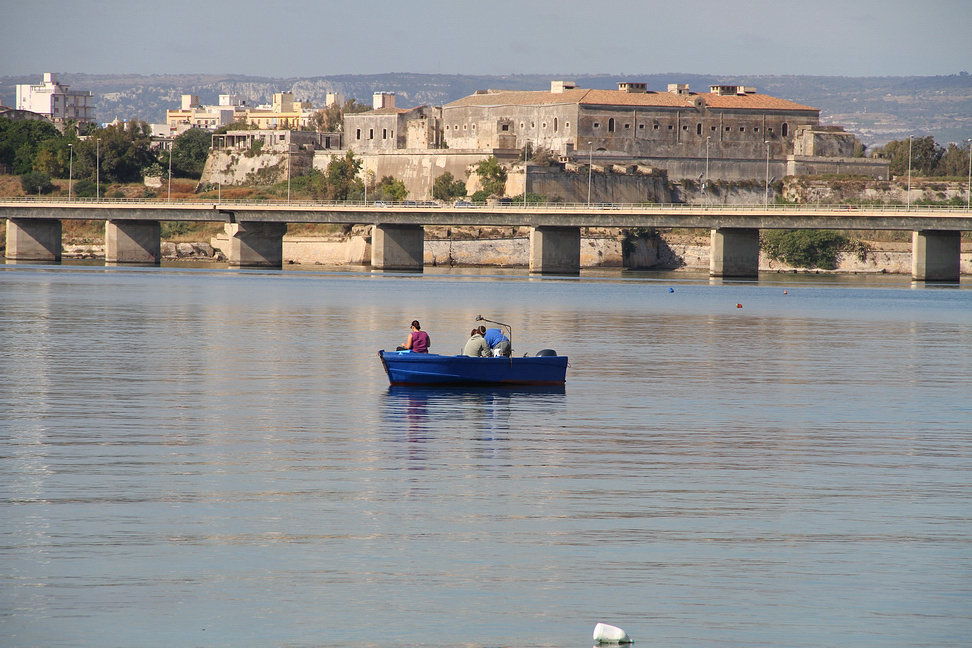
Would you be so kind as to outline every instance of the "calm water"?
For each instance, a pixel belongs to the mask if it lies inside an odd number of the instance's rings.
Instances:
[[[177,269],[5,266],[0,275],[0,646],[431,647],[588,647],[597,621],[621,625],[642,647],[970,646],[972,623],[972,287],[916,287],[903,278],[767,278],[758,283],[714,283],[687,275],[604,275],[570,279],[531,278],[519,273],[427,273],[423,276]],[[389,389],[375,351],[401,344],[414,317],[431,333],[434,352],[457,353],[477,314],[511,323],[517,353],[552,347],[571,358],[566,389],[534,392]]]

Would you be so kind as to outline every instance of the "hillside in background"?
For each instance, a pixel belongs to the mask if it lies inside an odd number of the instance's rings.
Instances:
[[[611,89],[620,81],[646,81],[650,90],[664,91],[669,83],[689,83],[693,91],[707,92],[709,84],[754,85],[758,91],[821,109],[821,123],[842,125],[870,146],[879,146],[893,139],[930,135],[941,145],[972,138],[972,76],[966,73],[933,77],[716,76],[689,74],[656,74],[636,76],[582,75],[557,74],[543,75],[482,76],[395,73],[378,75],[354,75],[281,79],[235,75],[96,75],[59,73],[59,80],[75,89],[93,91],[98,121],[138,119],[162,124],[166,109],[179,108],[181,94],[197,94],[204,104],[215,104],[219,94],[243,94],[251,104],[269,103],[274,92],[292,91],[297,99],[323,106],[327,92],[337,92],[369,105],[374,91],[396,92],[398,106],[442,105],[487,88],[529,90],[547,89],[552,79],[574,80],[582,87]],[[14,105],[16,84],[41,82],[42,72],[25,76],[0,77],[0,98],[5,106]]]

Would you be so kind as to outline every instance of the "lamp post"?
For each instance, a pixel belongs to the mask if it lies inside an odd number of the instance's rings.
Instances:
[[[169,152],[168,175],[168,187],[167,202],[171,202],[171,190],[172,168],[172,152],[174,140],[170,139],[169,146]]]
[[[73,143],[69,145],[70,156],[69,167],[69,201],[73,200]]]
[[[968,175],[967,196],[967,209],[969,209],[972,204],[972,182],[972,139],[966,140],[969,144],[969,171]]]
[[[709,179],[709,148],[711,137],[707,135],[706,140],[706,157],[705,174],[705,178],[702,189],[706,199],[705,203],[708,203],[708,196],[707,191]]]
[[[912,137],[914,136],[909,135],[909,146],[908,169],[908,180],[907,203],[907,208],[910,209],[911,178],[912,156]]]
[[[288,134],[288,171],[287,176],[288,182],[287,201],[289,205],[291,196],[291,171],[292,149],[292,144],[289,139],[290,136]]]
[[[769,175],[769,156],[770,150],[769,141],[765,139],[764,143],[766,146],[766,163],[765,176],[764,199],[764,206],[768,207],[768,197]]]
[[[100,138],[96,140],[96,199],[100,202]]]
[[[528,176],[527,165],[529,153],[528,142],[525,141],[523,154],[524,170],[523,200],[523,204],[526,208],[527,198],[527,190]]]
[[[593,143],[592,140],[589,144],[589,179],[588,188],[587,205],[590,206],[591,202],[591,196],[592,174],[592,149]]]
[[[215,163],[213,166],[213,172],[216,176],[218,185],[218,203],[221,203],[221,175],[216,167]],[[211,138],[211,154],[214,160],[217,159],[215,155],[216,151],[215,144],[215,134],[213,134]]]

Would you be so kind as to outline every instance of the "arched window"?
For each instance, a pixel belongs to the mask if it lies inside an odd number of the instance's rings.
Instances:
[[[374,129],[369,129],[369,140],[373,140],[374,138]]]
[[[388,136],[387,129],[383,129],[382,132],[382,139],[387,139]]]
[[[359,128],[360,129],[356,129],[356,139],[359,140],[361,139],[361,129]]]
[[[555,117],[553,121],[553,129],[555,133],[558,132],[558,118]]]
[[[608,132],[611,133],[615,132],[615,120],[613,117],[609,119],[608,124]]]
[[[781,131],[783,137],[787,137],[788,135],[788,124],[783,122]]]
[[[701,123],[698,123],[697,126],[697,135],[702,135],[702,128],[703,128]]]

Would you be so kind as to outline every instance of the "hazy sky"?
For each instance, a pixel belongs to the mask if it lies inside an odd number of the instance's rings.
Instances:
[[[43,72],[111,74],[226,73],[276,77],[317,76],[395,72],[485,74],[549,73],[554,74],[629,74],[677,72],[722,75],[760,75],[791,74],[857,76],[942,75],[972,70],[972,0],[745,0],[497,0],[489,1],[401,0],[231,1],[193,0],[145,1],[0,0],[0,76],[38,74]]]

